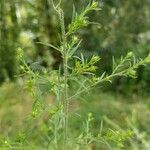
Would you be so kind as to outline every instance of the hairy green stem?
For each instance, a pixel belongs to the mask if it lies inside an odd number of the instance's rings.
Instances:
[[[60,12],[60,18],[61,28],[62,36],[63,52],[63,60],[64,76],[64,97],[63,102],[64,118],[65,116],[64,123],[64,150],[68,149],[67,148],[68,131],[68,89],[67,85],[68,81],[68,67],[67,69],[68,63],[68,59],[66,45],[67,42],[65,30],[64,15],[63,11],[61,9]]]

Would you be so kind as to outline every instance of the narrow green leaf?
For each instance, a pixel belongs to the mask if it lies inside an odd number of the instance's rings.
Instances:
[[[61,50],[53,45],[49,43],[35,42],[38,44],[44,45],[52,48],[60,52],[61,52]]]
[[[81,39],[76,46],[69,52],[69,57],[71,57],[77,50],[78,49],[80,44],[81,44]]]

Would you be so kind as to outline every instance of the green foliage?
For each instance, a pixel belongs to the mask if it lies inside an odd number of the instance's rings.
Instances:
[[[92,56],[92,57],[89,61],[84,59],[84,57],[82,53],[81,55],[81,60],[79,57],[80,60],[75,61],[75,66],[73,70],[73,74],[92,74],[92,72],[95,72],[97,68],[97,66],[95,64],[101,59],[97,56]]]
[[[102,92],[98,89],[92,90],[89,94],[85,94],[77,98],[70,102],[70,117],[69,119],[70,125],[69,129],[70,137],[68,141],[69,149],[78,148],[82,149],[109,150],[117,150],[117,141],[113,141],[106,138],[107,134],[111,130],[116,133],[112,134],[116,137],[117,132],[120,134],[127,132],[131,130],[133,132],[133,136],[129,139],[127,139],[123,142],[124,150],[149,150],[150,143],[149,132],[149,121],[148,117],[149,113],[149,97],[140,96],[130,97],[125,97],[121,95],[115,95],[111,93],[106,93]],[[0,97],[1,101],[0,110],[1,125],[0,132],[0,142],[2,150],[13,149],[26,149],[30,150],[37,149],[53,149],[57,145],[56,149],[62,149],[62,128],[61,124],[56,123],[56,120],[61,118],[59,110],[62,110],[61,105],[57,107],[49,96],[47,100],[50,102],[47,105],[47,110],[41,114],[33,117],[29,114],[31,110],[30,108],[32,104],[30,93],[23,87],[22,82],[18,82],[16,83],[7,83],[3,84],[0,88]],[[58,135],[57,133],[57,139],[58,143],[56,144],[54,140],[56,129],[57,126]],[[9,146],[3,143],[7,140]],[[82,144],[87,142],[88,142],[88,145]],[[88,116],[87,112],[91,112]],[[54,119],[57,115],[58,119]],[[103,116],[107,116],[107,118]]]
[[[118,148],[116,149],[120,149],[124,148],[124,142],[128,139],[129,139],[133,136],[133,132],[131,130],[123,131],[118,131],[108,130],[107,135],[106,133],[106,138],[108,141],[112,141],[116,146],[114,146]]]
[[[94,2],[92,6],[87,0],[79,1],[68,0],[70,1],[62,0],[62,6],[64,10],[66,29],[68,32],[68,36],[73,33],[79,33],[82,38],[82,43],[81,48],[87,50],[83,52],[87,58],[91,57],[91,48],[94,52],[94,54],[99,55],[103,58],[97,65],[100,65],[101,69],[98,73],[111,70],[111,58],[113,55],[117,59],[126,54],[128,50],[132,50],[137,57],[143,57],[149,53],[149,28],[150,30],[149,21],[149,0],[144,0],[144,2],[140,0],[113,1],[107,0],[100,3]],[[17,70],[16,53],[17,46],[21,45],[27,56],[27,60],[37,62],[41,65],[48,68],[53,67],[57,70],[62,61],[61,54],[57,47],[47,47],[36,43],[48,43],[50,42],[55,45],[59,45],[60,39],[57,33],[59,32],[60,26],[59,22],[57,20],[57,15],[50,0],[28,1],[23,0],[22,3],[18,0],[14,2],[7,0],[1,0],[1,23],[0,28],[2,32],[0,41],[1,45],[0,48],[1,81],[9,78],[13,78],[13,80]],[[149,86],[150,83],[148,79],[149,73],[149,69],[140,66],[137,73],[138,78],[131,80],[129,78],[116,80],[113,85],[113,89],[117,87],[125,89],[126,92],[131,86],[131,90],[137,88],[136,83],[141,90]],[[97,4],[102,8],[100,12],[93,13],[92,10],[98,9]],[[100,23],[99,28],[96,28],[94,21],[95,19]],[[69,15],[73,8],[73,15]],[[74,54],[73,48],[70,55]],[[87,26],[82,30],[77,30]],[[55,48],[59,51],[53,51]],[[87,4],[86,8],[82,7]],[[73,20],[71,24],[69,20]],[[132,84],[136,85],[133,88]],[[73,2],[74,4],[72,9]]]
[[[84,12],[82,12],[78,15],[75,11],[75,7],[73,7],[73,10],[72,21],[69,25],[68,27],[68,31],[67,35],[69,35],[75,32],[79,29],[83,27],[86,27],[90,22],[88,21],[88,17],[86,16],[88,12],[89,13],[91,11],[96,10],[100,10],[98,7],[98,2],[93,1],[93,2],[88,4],[88,6],[82,11]]]
[[[91,123],[93,119],[91,114],[88,115],[88,119],[85,125],[85,132],[81,133],[77,139],[78,140],[73,142],[68,142],[68,140],[71,140],[71,136],[69,132],[69,119],[70,115],[69,112],[69,108],[70,100],[83,93],[91,90],[91,88],[104,82],[112,82],[113,78],[123,76],[136,77],[136,70],[139,66],[144,65],[150,62],[150,54],[144,59],[136,59],[132,52],[128,52],[126,56],[121,58],[117,63],[114,58],[113,61],[112,73],[108,74],[105,72],[98,76],[95,73],[98,68],[96,65],[100,59],[99,56],[94,55],[89,59],[85,59],[81,52],[81,58],[75,55],[80,45],[81,41],[75,34],[80,28],[86,26],[88,17],[86,17],[87,13],[92,10],[99,10],[98,3],[94,1],[88,4],[84,11],[79,14],[76,13],[74,9],[72,22],[68,26],[68,32],[66,29],[64,18],[64,13],[60,6],[61,2],[56,5],[52,2],[53,7],[57,13],[60,23],[61,31],[61,40],[59,46],[55,46],[51,44],[44,44],[60,52],[62,56],[63,62],[62,67],[60,64],[59,70],[49,72],[46,70],[40,74],[39,72],[34,72],[31,66],[27,65],[21,53],[20,58],[22,65],[23,73],[27,74],[29,79],[28,84],[34,98],[33,108],[32,115],[34,118],[39,117],[46,111],[49,115],[49,119],[50,123],[48,133],[48,143],[47,148],[55,149],[59,149],[58,142],[63,142],[64,147],[62,148],[65,150],[72,148],[77,144],[77,149],[87,149],[90,144],[95,141],[102,141],[106,139],[115,142],[118,148],[122,148],[124,141],[131,137],[131,132],[127,131],[122,132],[110,130],[105,136],[100,136],[100,134],[94,135],[91,131]],[[69,91],[70,84],[68,83],[74,80],[78,81],[79,77],[84,78],[83,84],[71,97]],[[44,101],[44,97],[49,93],[54,94],[57,100],[53,107],[48,106]],[[80,89],[85,86],[87,88]],[[54,79],[54,72],[56,80]],[[75,63],[69,63],[73,61]]]
[[[86,26],[90,24],[89,19],[87,16],[87,13],[93,10],[99,10],[98,3],[94,1],[90,2],[80,14],[76,13],[74,7],[73,15],[71,23],[66,27],[64,17],[64,12],[61,8],[61,0],[56,6],[52,0],[52,4],[57,14],[61,30],[60,35],[60,41],[57,47],[52,44],[46,44],[39,42],[38,43],[49,46],[50,48],[54,49],[60,53],[63,61],[58,70],[50,70],[46,69],[39,71],[33,69],[32,64],[28,65],[24,58],[23,53],[20,48],[18,52],[18,57],[20,60],[22,72],[28,80],[27,84],[30,91],[34,99],[32,109],[32,113],[30,117],[35,119],[40,118],[42,119],[42,115],[47,115],[48,124],[41,124],[41,130],[47,135],[44,139],[46,142],[46,149],[62,149],[66,150],[73,149],[88,149],[90,145],[95,142],[100,143],[104,143],[110,150],[111,148],[109,141],[113,143],[118,149],[123,148],[125,141],[131,139],[132,133],[130,130],[120,131],[109,130],[105,135],[101,134],[102,131],[96,135],[92,132],[92,128],[91,124],[93,120],[92,114],[89,112],[88,118],[85,124],[85,130],[77,136],[76,140],[71,140],[74,139],[73,135],[69,132],[70,128],[70,124],[69,120],[71,115],[70,112],[70,104],[71,100],[84,93],[89,91],[96,86],[106,82],[112,82],[114,78],[122,76],[136,78],[136,69],[140,66],[148,64],[150,61],[150,55],[143,59],[136,59],[132,52],[128,52],[125,57],[121,57],[120,61],[116,61],[113,57],[113,62],[112,69],[111,73],[103,72],[99,75],[95,72],[100,68],[95,65],[99,62],[100,58],[99,56],[94,55],[89,59],[85,59],[82,53],[80,57],[76,55],[78,49],[81,43],[80,38],[76,36],[77,32],[81,28]],[[70,92],[70,85],[73,80],[78,81],[79,87],[71,96]],[[46,103],[45,98],[48,94],[54,95],[56,101],[54,101],[52,106],[50,106]],[[20,138],[24,139],[24,135],[21,135]],[[80,83],[84,78],[84,82]],[[10,143],[8,146],[12,146]]]

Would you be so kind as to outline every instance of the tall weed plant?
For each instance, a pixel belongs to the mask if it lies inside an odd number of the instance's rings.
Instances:
[[[55,46],[49,43],[39,43],[50,47],[54,50],[59,51],[62,57],[63,61],[60,65],[58,70],[51,70],[45,69],[39,72],[38,71],[34,71],[32,67],[26,63],[22,49],[18,49],[18,58],[20,59],[22,74],[26,73],[27,82],[27,86],[34,98],[34,102],[32,108],[32,118],[39,118],[46,113],[48,117],[47,136],[47,143],[44,149],[53,150],[82,150],[95,149],[93,145],[97,143],[100,145],[104,145],[102,149],[117,149],[119,150],[124,148],[124,142],[129,139],[133,136],[132,130],[121,130],[115,131],[110,129],[109,128],[107,132],[103,133],[103,123],[101,123],[99,132],[94,134],[93,129],[93,122],[94,118],[90,112],[87,112],[88,114],[87,120],[83,123],[84,125],[84,130],[78,135],[74,136],[69,124],[69,118],[72,117],[70,111],[70,102],[77,97],[86,92],[90,92],[93,88],[102,84],[102,83],[109,82],[111,83],[114,78],[122,76],[136,78],[136,70],[139,66],[148,64],[150,61],[150,55],[143,59],[137,59],[132,52],[129,51],[125,57],[121,57],[119,62],[114,59],[116,58],[112,58],[112,70],[111,74],[107,74],[107,71],[98,76],[96,74],[96,70],[100,68],[96,65],[101,58],[98,56],[94,55],[89,59],[85,58],[83,54],[76,55],[82,42],[78,35],[78,31],[92,23],[88,18],[88,14],[92,11],[98,11],[101,9],[99,5],[102,4],[95,1],[90,1],[88,5],[79,13],[77,13],[75,8],[73,5],[72,19],[69,25],[65,25],[65,19],[64,12],[61,8],[61,1],[56,4],[52,0],[51,3],[58,17],[61,29],[60,36],[60,44]],[[44,101],[44,97],[49,94],[54,96],[55,101],[50,105]],[[12,145],[5,141],[2,145],[11,149]],[[73,91],[71,89],[75,84],[76,86]],[[30,149],[30,145],[28,149]]]

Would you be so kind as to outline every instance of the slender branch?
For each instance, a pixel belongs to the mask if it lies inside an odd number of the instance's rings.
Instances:
[[[107,76],[93,84],[89,86],[85,89],[81,90],[75,94],[68,98],[68,100],[69,100],[87,91],[88,91],[97,85],[103,82],[107,81],[111,81],[112,79],[113,78],[119,76],[127,75],[125,74],[130,70],[128,69],[132,69],[130,68],[128,68],[120,72],[111,74],[112,75]],[[132,67],[134,69],[135,69],[140,65],[142,64],[140,63],[138,63]]]

